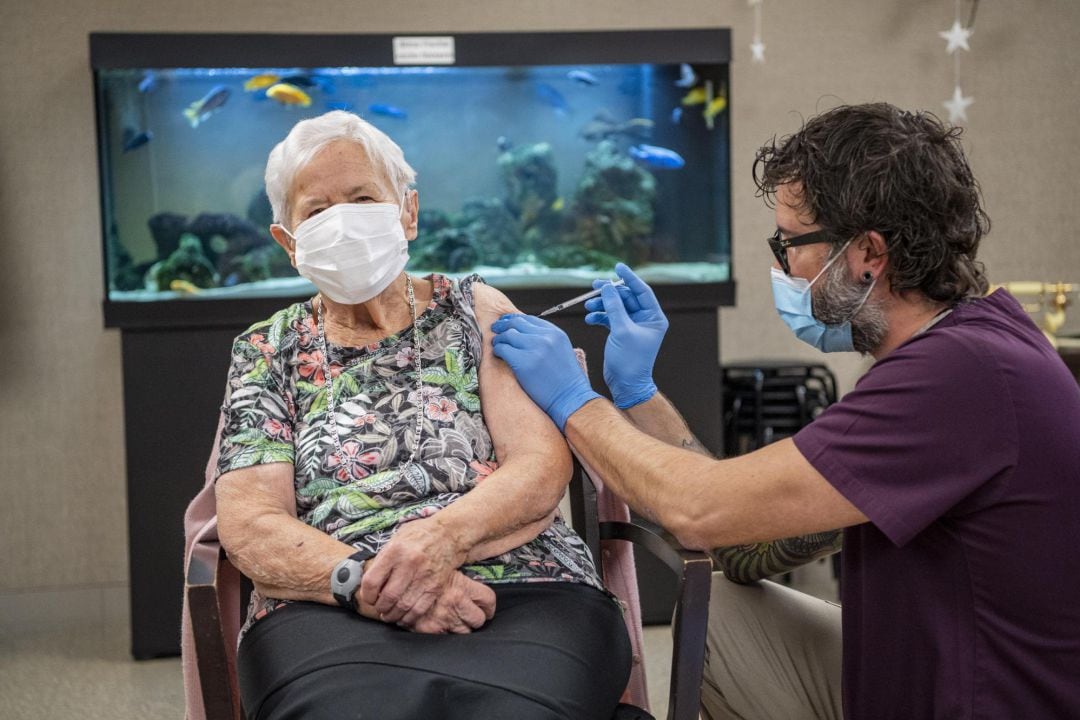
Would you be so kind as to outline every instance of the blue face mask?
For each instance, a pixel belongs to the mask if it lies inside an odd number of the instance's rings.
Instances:
[[[788,276],[781,270],[775,267],[771,268],[771,279],[775,305],[781,318],[799,339],[823,352],[843,352],[854,351],[850,319],[839,325],[827,325],[813,316],[812,307],[811,287],[843,252],[842,248],[822,269],[812,280]],[[852,314],[853,317],[865,302],[873,288],[872,283],[862,301]]]

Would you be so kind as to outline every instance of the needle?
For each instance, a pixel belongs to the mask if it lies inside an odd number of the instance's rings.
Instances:
[[[591,291],[567,300],[540,313],[539,316],[545,316],[562,310],[585,301],[601,294],[601,289],[595,289]],[[621,278],[610,282],[611,286],[620,286],[625,283]]]

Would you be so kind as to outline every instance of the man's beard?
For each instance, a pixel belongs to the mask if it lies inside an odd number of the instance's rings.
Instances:
[[[853,348],[864,355],[870,353],[881,345],[888,331],[888,324],[881,301],[866,297],[871,285],[853,280],[846,256],[835,261],[815,285],[812,295],[812,311],[815,318],[828,325],[839,325],[851,320]]]

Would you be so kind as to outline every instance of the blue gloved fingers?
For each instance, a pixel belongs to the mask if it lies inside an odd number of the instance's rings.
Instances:
[[[536,344],[535,339],[523,333],[516,328],[508,328],[496,335],[493,339],[493,348],[503,345],[507,345],[519,349],[527,349]]]
[[[608,320],[607,326],[614,332],[634,322],[630,319],[617,288],[609,285],[601,289],[601,297]]]
[[[606,327],[610,330],[610,323],[607,316],[607,313],[602,311],[588,313],[585,317],[586,324],[595,326],[597,325]]]
[[[623,263],[617,263],[615,267],[616,274],[625,281],[625,286],[630,289],[636,300],[642,309],[653,309],[660,310],[659,304],[651,287],[638,277],[628,266]]]

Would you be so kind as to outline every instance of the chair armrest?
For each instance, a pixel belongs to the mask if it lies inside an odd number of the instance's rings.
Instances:
[[[207,720],[242,720],[243,716],[235,669],[239,604],[240,573],[229,561],[218,541],[200,541],[192,547],[185,586],[197,660],[198,673]]]
[[[608,540],[622,540],[641,545],[671,569],[678,576],[678,589],[672,629],[673,645],[668,711],[668,720],[698,720],[700,708],[700,689],[704,663],[706,632],[711,586],[712,561],[706,553],[683,549],[672,536],[662,530],[649,528],[635,523],[610,521],[600,523],[600,538]]]

